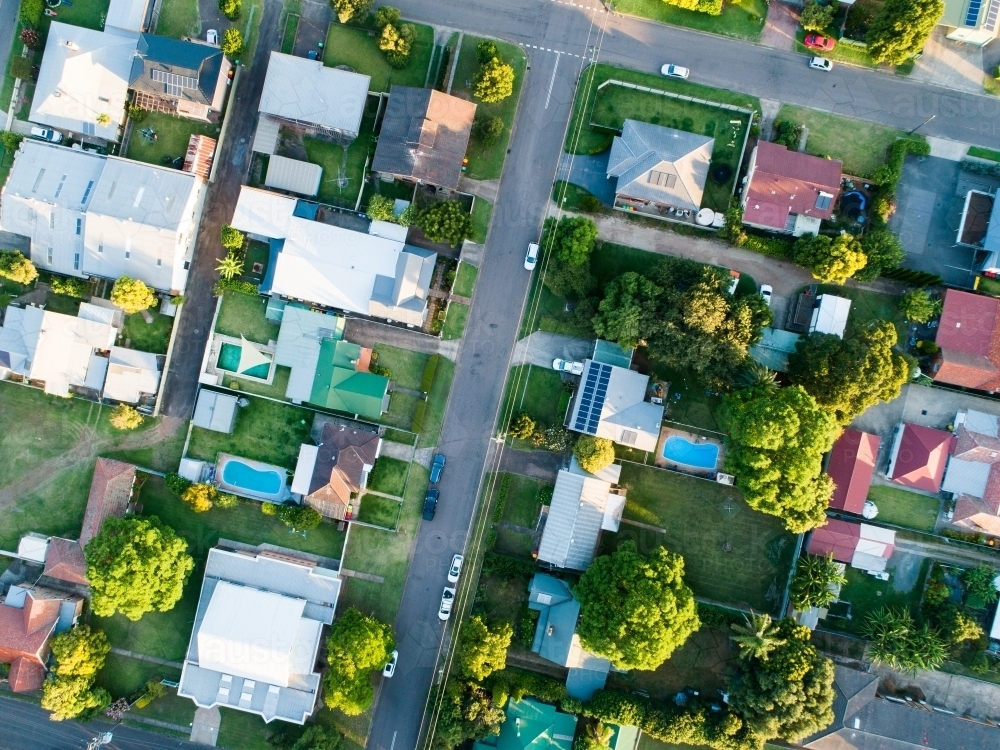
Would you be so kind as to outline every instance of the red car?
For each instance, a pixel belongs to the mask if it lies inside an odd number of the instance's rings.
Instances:
[[[826,37],[814,34],[810,34],[805,37],[803,43],[807,48],[826,51],[832,50],[835,46],[836,42],[831,38]]]

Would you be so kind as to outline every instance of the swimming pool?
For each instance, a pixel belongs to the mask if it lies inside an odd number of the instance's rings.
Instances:
[[[221,347],[217,363],[219,369],[245,376],[267,380],[270,369],[270,363],[262,364],[256,366],[248,369],[242,373],[238,371],[242,350],[241,346],[235,344],[223,343]]]
[[[663,451],[663,458],[676,463],[712,471],[716,468],[719,454],[719,448],[717,444],[708,442],[702,443],[694,443],[683,437],[676,435],[667,438]]]
[[[287,484],[288,471],[282,467],[264,463],[223,453],[218,456],[215,478],[215,482],[220,490],[259,500],[266,500],[279,503],[291,497]]]

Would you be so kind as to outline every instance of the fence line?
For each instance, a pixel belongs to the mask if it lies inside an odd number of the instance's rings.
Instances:
[[[608,79],[598,85],[598,91],[610,84],[622,86],[623,87],[689,102],[718,108],[730,111],[733,111],[752,116],[755,112],[755,110],[719,102],[715,102],[708,100],[667,91],[622,81],[615,79]]]

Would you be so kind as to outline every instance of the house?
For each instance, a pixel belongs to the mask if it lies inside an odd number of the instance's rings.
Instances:
[[[963,44],[981,47],[985,46],[996,37],[1000,12],[1000,2],[996,0],[945,0],[945,10],[938,23],[946,27],[947,39]]]
[[[836,486],[829,502],[830,507],[836,509],[861,515],[875,471],[881,440],[878,436],[852,429],[846,429],[833,445],[826,473],[833,479]]]
[[[7,682],[14,693],[23,693],[41,689],[45,678],[51,638],[73,626],[83,609],[83,597],[67,594],[39,586],[38,585],[11,585],[0,607],[0,662],[11,665]]]
[[[850,299],[829,294],[821,294],[816,297],[809,326],[809,333],[819,333],[832,334],[842,338],[845,332],[851,305]]]
[[[476,110],[475,103],[432,89],[399,86],[392,86],[390,92],[371,169],[384,176],[457,190]]]
[[[894,550],[895,532],[891,530],[866,524],[833,519],[829,519],[824,526],[812,529],[806,549],[809,554],[820,556],[832,555],[835,561],[849,564],[853,567],[868,572],[883,572]]]
[[[484,739],[474,743],[473,750],[571,750],[577,722],[577,716],[558,711],[555,706],[541,703],[530,698],[524,698],[518,701],[511,699],[506,706],[506,719],[500,728],[499,735],[489,735]]]
[[[584,471],[573,457],[569,469],[561,469],[558,474],[549,511],[536,558],[555,567],[584,571],[593,561],[602,530],[617,532],[625,503],[626,490],[617,486],[621,471],[621,464],[612,464],[596,475]]]
[[[531,649],[547,660],[568,668],[567,689],[569,695],[583,701],[589,700],[597,690],[605,686],[610,667],[609,660],[597,656],[582,647],[576,628],[581,606],[565,581],[543,573],[535,573],[529,584],[528,608],[540,612]]]
[[[185,41],[142,33],[138,37],[130,72],[128,88],[134,93],[133,103],[147,110],[165,112],[193,119],[208,121],[211,115],[221,113],[226,98],[228,77],[232,65],[219,47],[195,41]]]
[[[333,422],[328,422],[323,425],[318,446],[301,444],[291,491],[303,496],[303,501],[326,517],[338,520],[351,520],[359,510],[361,497],[382,447],[382,439],[374,432],[352,428]]]
[[[406,244],[406,228],[383,221],[371,221],[367,233],[348,229],[303,217],[299,201],[276,193],[243,186],[231,224],[255,239],[281,242],[261,291],[272,296],[304,301],[339,310],[420,326],[426,318],[428,293],[437,257],[436,253]],[[314,216],[316,207],[311,204]]]
[[[315,668],[324,625],[332,624],[341,586],[338,571],[325,566],[325,559],[270,545],[256,547],[220,540],[219,545],[209,550],[201,593],[177,691],[178,696],[192,699],[198,707],[209,708],[217,705],[259,715],[267,722],[277,719],[301,725],[313,713],[320,688],[320,674]]]
[[[947,710],[934,710],[924,702],[878,695],[881,676],[836,665],[834,685],[833,723],[812,736],[800,741],[801,746],[810,750],[902,750],[906,748],[923,748],[927,750],[989,750],[1000,745],[1000,730],[995,725],[983,723]]]
[[[157,393],[160,380],[160,369],[157,355],[132,349],[114,346],[110,350],[103,392],[104,399],[137,405],[144,397],[152,397]]]
[[[947,289],[943,298],[943,308],[936,338],[940,351],[935,357],[931,375],[935,381],[981,390],[993,392],[1000,389],[1000,326],[997,322],[1000,315],[1000,299],[952,289]]]
[[[113,347],[118,330],[108,322],[113,311],[83,302],[76,317],[29,306],[22,308],[8,305],[0,332],[0,378],[6,379],[13,375],[31,384],[40,386],[50,395],[69,396],[73,387],[101,392],[106,374],[108,352]]]
[[[96,276],[113,280],[125,275],[141,280],[153,289],[178,294],[184,291],[206,190],[205,180],[191,173],[26,139],[21,143],[0,201],[0,229],[31,238],[31,259],[40,270],[81,278]]]
[[[744,209],[743,221],[746,225],[770,231],[800,236],[806,234],[818,234],[821,221],[830,219],[840,191],[841,179],[841,162],[788,150],[785,146],[761,140],[752,152],[741,203]]]
[[[290,192],[312,197],[317,195],[320,187],[322,176],[322,167],[308,162],[289,158],[274,154],[269,157],[264,183],[266,187],[282,191]]]
[[[898,425],[895,431],[886,476],[891,480],[901,485],[926,492],[937,493],[941,488],[941,484],[949,456],[954,452],[956,440],[952,433],[910,423]]]
[[[199,391],[193,418],[194,426],[231,435],[235,425],[238,403],[237,396],[203,388]]]
[[[751,346],[749,351],[750,355],[755,361],[776,372],[786,372],[788,365],[788,357],[795,352],[798,342],[801,337],[798,333],[766,326],[762,331],[761,338],[756,345]]]
[[[573,397],[567,427],[571,430],[606,439],[642,451],[655,451],[665,407],[645,401],[649,377],[632,370],[587,359],[580,385]]]
[[[949,460],[941,489],[954,495],[956,501],[952,519],[953,524],[965,529],[1000,536],[1000,431],[996,416],[973,410],[963,410],[957,414],[954,423],[955,448]]]
[[[696,212],[700,209],[714,146],[714,138],[649,123],[626,119],[623,124],[621,135],[614,137],[607,167],[607,179],[616,178],[615,207],[622,207],[635,203],[643,205],[652,204],[657,207],[686,209]]]
[[[105,29],[109,31],[112,27],[117,30],[134,32],[138,33],[146,30],[147,16],[149,10],[149,0],[111,0],[106,14]]]

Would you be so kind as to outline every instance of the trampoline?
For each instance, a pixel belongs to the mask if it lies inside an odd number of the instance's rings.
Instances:
[[[840,206],[842,215],[843,214],[851,219],[857,219],[866,208],[867,199],[864,194],[856,190],[844,194],[841,198]]]
[[[711,176],[714,181],[719,184],[724,184],[733,176],[733,168],[727,164],[719,164],[711,168]]]

